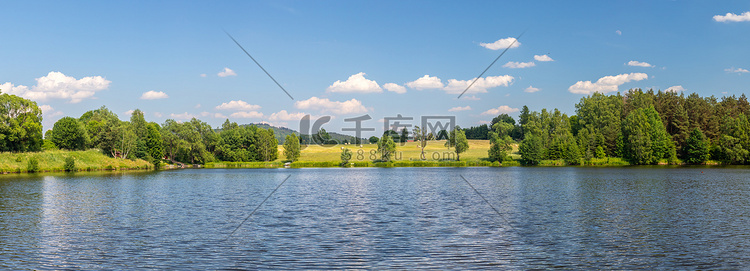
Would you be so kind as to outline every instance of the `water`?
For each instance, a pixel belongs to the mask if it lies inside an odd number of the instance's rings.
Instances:
[[[196,169],[152,173],[0,176],[0,269],[336,269],[514,269],[549,268],[742,269],[750,266],[750,169],[739,168],[516,168],[487,168],[223,169]],[[239,228],[240,223],[287,177],[292,176]],[[461,179],[462,175],[497,209],[497,213]]]

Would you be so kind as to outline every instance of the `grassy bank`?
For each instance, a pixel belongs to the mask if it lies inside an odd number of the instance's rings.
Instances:
[[[143,160],[114,159],[103,154],[98,150],[93,149],[85,151],[73,151],[53,150],[40,152],[20,153],[0,153],[0,173],[22,173],[29,172],[30,160],[36,159],[37,163],[37,172],[48,172],[65,171],[66,157],[73,157],[76,171],[120,170],[152,169],[153,165]]]

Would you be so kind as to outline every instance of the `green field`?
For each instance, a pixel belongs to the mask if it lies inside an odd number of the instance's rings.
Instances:
[[[349,145],[303,145],[299,161],[304,162],[327,162],[331,161],[336,162],[340,161],[340,155],[343,147],[348,148],[354,153],[351,162],[370,162],[379,158],[376,153],[377,151],[377,144],[370,144],[356,145],[351,144]],[[485,161],[488,157],[488,152],[490,145],[488,140],[469,140],[469,149],[460,155],[460,161]],[[444,147],[445,141],[429,141],[425,149],[426,161],[455,160],[455,154],[452,148]],[[393,160],[409,161],[422,160],[420,157],[421,151],[417,142],[407,142],[402,145],[397,142],[396,159]],[[517,154],[517,145],[514,144],[512,158],[518,160],[521,156]],[[279,161],[285,160],[283,153],[283,146],[279,146]]]
[[[116,170],[143,169],[152,169],[153,165],[143,160],[115,159],[103,154],[99,150],[93,149],[85,151],[74,151],[52,150],[40,152],[16,153],[12,153],[6,152],[0,153],[0,173],[14,173],[27,172],[28,163],[31,158],[36,158],[38,162],[39,170],[43,172],[58,171],[64,171],[64,165],[66,157],[74,157],[77,171]]]

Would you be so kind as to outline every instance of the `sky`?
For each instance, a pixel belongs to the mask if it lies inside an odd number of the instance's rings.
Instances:
[[[382,134],[386,117],[411,117],[401,122],[419,126],[422,117],[455,116],[457,124],[463,127],[482,125],[503,112],[515,117],[525,104],[533,111],[555,108],[574,116],[576,102],[595,92],[613,94],[635,88],[678,91],[709,96],[742,95],[750,90],[750,1],[408,1],[0,1],[0,91],[36,101],[43,111],[43,130],[51,129],[56,121],[65,116],[80,117],[84,112],[105,106],[127,121],[133,109],[143,110],[147,121],[162,123],[167,119],[186,121],[194,116],[217,128],[227,119],[240,124],[262,122],[298,130],[303,115],[310,114],[313,122],[327,115],[332,119],[321,127],[336,133],[356,125],[344,119],[368,115],[362,126],[377,129],[363,136]],[[231,35],[285,90],[281,89],[227,34]],[[507,50],[488,70],[490,63]],[[471,88],[458,97],[476,79]]]

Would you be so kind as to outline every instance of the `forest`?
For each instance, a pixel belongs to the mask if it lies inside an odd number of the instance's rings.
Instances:
[[[581,98],[574,115],[568,116],[557,109],[533,111],[524,105],[517,120],[506,114],[498,115],[488,124],[462,129],[467,139],[486,139],[492,143],[486,157],[491,161],[509,161],[512,148],[517,143],[522,165],[537,165],[546,160],[564,161],[566,165],[587,165],[592,159],[621,158],[634,165],[663,164],[703,164],[709,161],[724,164],[750,164],[750,121],[747,116],[750,106],[745,95],[718,98],[673,92],[633,89],[623,93],[608,95],[597,93]],[[272,128],[263,129],[255,125],[241,125],[227,120],[217,129],[198,119],[182,122],[169,119],[161,124],[146,121],[141,110],[134,110],[128,121],[122,121],[111,111],[104,106],[87,112],[77,118],[64,117],[57,121],[51,129],[42,135],[42,113],[35,102],[14,95],[2,94],[0,98],[0,152],[33,152],[52,149],[81,150],[95,148],[112,157],[126,159],[140,158],[158,165],[164,159],[174,162],[200,164],[215,161],[272,161],[278,158],[279,139]],[[317,136],[325,141],[331,138],[324,132]]]

